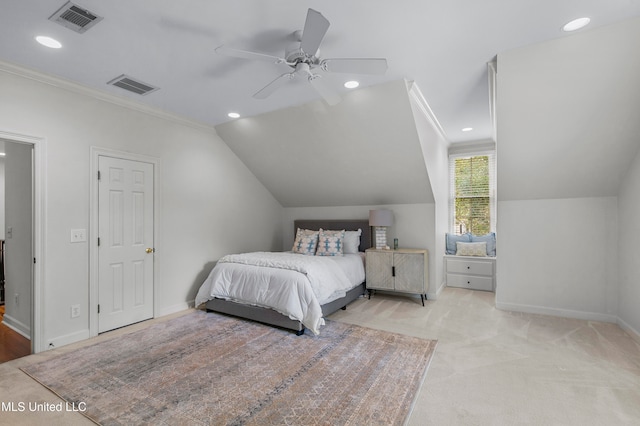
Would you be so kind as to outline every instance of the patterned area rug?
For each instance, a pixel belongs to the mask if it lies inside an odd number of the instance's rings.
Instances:
[[[173,320],[165,322],[23,368],[26,373],[74,406],[86,409],[83,414],[97,423],[107,425],[132,424],[273,425],[277,424],[310,425],[343,425],[402,424],[408,418],[417,392],[423,381],[437,342],[330,321],[317,336],[309,335],[297,336],[292,332],[214,313],[196,311]]]

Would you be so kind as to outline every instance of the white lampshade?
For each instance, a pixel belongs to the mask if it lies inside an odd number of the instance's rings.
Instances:
[[[383,209],[379,210],[370,210],[369,215],[369,226],[391,226],[393,223],[393,212],[390,210],[386,210]]]

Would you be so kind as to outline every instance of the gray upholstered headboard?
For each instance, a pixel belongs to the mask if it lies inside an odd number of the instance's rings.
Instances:
[[[294,220],[294,239],[298,228],[314,230],[319,230],[320,228],[330,230],[341,230],[356,231],[361,228],[362,232],[360,242],[359,251],[363,252],[372,246],[371,228],[367,219],[363,219],[359,220]]]

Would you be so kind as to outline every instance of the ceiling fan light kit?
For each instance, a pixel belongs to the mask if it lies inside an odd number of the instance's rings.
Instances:
[[[304,30],[293,33],[298,40],[286,47],[284,57],[279,57],[261,53],[241,50],[232,48],[222,45],[215,49],[216,53],[227,56],[245,59],[267,61],[276,64],[284,63],[293,69],[292,72],[282,74],[253,95],[255,99],[265,99],[299,74],[307,78],[307,80],[328,104],[332,106],[340,102],[341,98],[334,89],[323,79],[321,75],[313,71],[317,69],[329,73],[372,74],[385,74],[387,69],[387,61],[383,58],[340,58],[320,59],[319,47],[325,36],[330,25],[329,21],[320,13],[312,9],[308,9]]]

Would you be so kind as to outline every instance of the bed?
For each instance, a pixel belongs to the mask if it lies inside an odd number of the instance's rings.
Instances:
[[[204,302],[207,310],[240,317],[283,328],[292,330],[301,335],[308,329],[318,335],[320,326],[324,324],[323,318],[340,309],[346,309],[347,305],[365,293],[364,260],[364,251],[371,246],[371,230],[367,220],[294,220],[294,236],[298,229],[315,230],[330,230],[361,231],[357,253],[343,256],[305,256],[300,254],[280,253],[254,253],[224,256],[216,265],[200,288],[196,301],[197,306]],[[332,281],[332,275],[325,276],[335,268],[324,268],[322,262],[333,262],[343,264],[338,267],[344,271],[334,273],[335,280],[341,282],[336,291],[320,295],[327,302],[322,302],[311,293],[318,294],[318,286],[327,281]],[[269,294],[263,293],[259,295],[260,303],[249,299],[247,292],[255,287],[256,282],[263,284],[262,289],[266,289],[268,281],[269,291],[279,296],[271,303]],[[305,307],[302,312],[293,312],[283,308],[288,302],[279,302],[282,297],[291,299],[291,303],[298,303],[293,300],[299,298]],[[305,266],[301,270],[297,265],[288,267],[288,256],[294,256],[296,262],[305,258],[311,262],[311,266]],[[350,282],[349,286],[341,280],[343,272],[347,275]],[[286,270],[280,269],[280,263],[287,263]],[[362,272],[353,269],[358,262]]]

